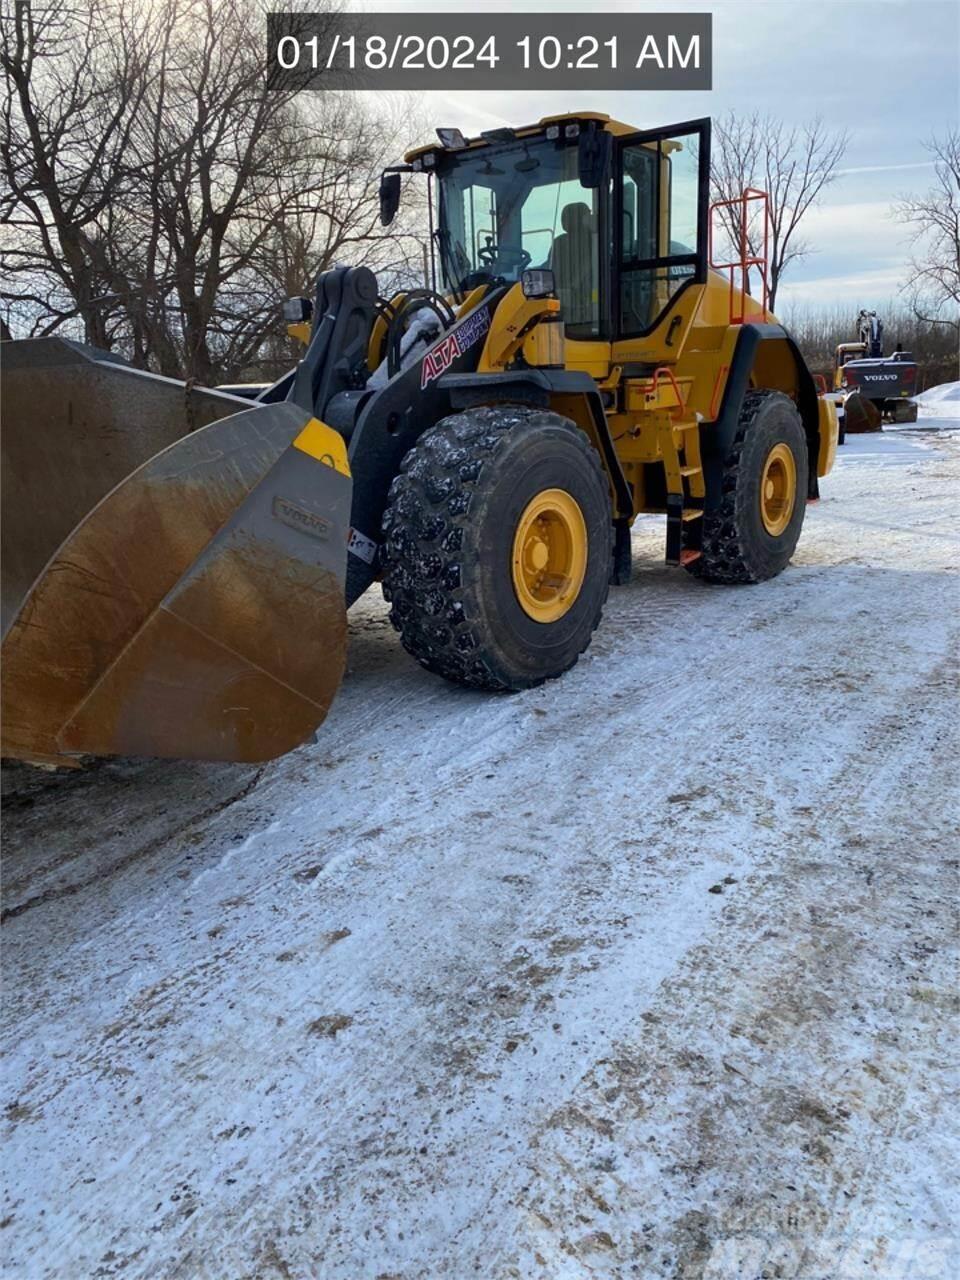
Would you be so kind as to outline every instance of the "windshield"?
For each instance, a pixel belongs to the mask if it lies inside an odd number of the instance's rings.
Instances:
[[[447,156],[440,171],[440,205],[437,237],[446,287],[460,295],[478,284],[491,281],[516,282],[526,267],[553,269],[568,334],[587,338],[599,332],[599,272],[597,191],[584,188],[579,181],[577,146],[539,138]]]

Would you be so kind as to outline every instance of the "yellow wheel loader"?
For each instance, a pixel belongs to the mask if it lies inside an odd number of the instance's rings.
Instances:
[[[821,399],[793,341],[759,299],[740,288],[748,269],[763,278],[763,261],[746,255],[716,271],[710,260],[709,120],[639,133],[600,114],[580,113],[466,139],[451,129],[382,176],[381,218],[395,215],[404,171],[423,175],[431,212],[432,285],[384,300],[369,269],[339,267],[320,276],[314,299],[290,300],[306,347],[298,366],[273,386],[202,390],[131,368],[112,355],[60,339],[3,343],[3,756],[59,766],[109,753],[254,762],[275,757],[310,739],[328,711],[344,672],[348,607],[379,578],[404,645],[429,670],[477,689],[520,690],[564,673],[590,643],[610,587],[630,576],[630,525],[641,511],[666,515],[665,557],[708,582],[755,583],[780,573],[795,550],[806,508],[833,462],[837,431],[834,407]]]

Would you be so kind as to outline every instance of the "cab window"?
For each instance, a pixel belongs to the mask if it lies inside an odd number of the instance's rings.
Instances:
[[[518,281],[525,267],[545,267],[554,270],[566,331],[571,337],[594,337],[600,329],[599,193],[579,184],[577,147],[539,139],[487,152],[464,153],[451,162],[451,170],[442,174],[439,243],[446,285],[459,291],[482,280]]]

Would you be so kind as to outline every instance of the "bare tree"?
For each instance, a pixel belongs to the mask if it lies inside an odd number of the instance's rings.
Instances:
[[[949,326],[960,335],[960,131],[953,129],[941,138],[935,137],[925,145],[934,159],[936,183],[924,196],[904,196],[896,207],[896,217],[912,227],[915,250],[905,288],[917,319]]]
[[[797,234],[803,218],[837,176],[837,170],[849,140],[845,131],[830,130],[819,117],[802,126],[789,126],[782,121],[755,113],[744,118],[732,112],[714,122],[711,168],[712,199],[733,200],[747,187],[766,191],[769,197],[770,233],[768,261],[769,306],[774,309],[781,279],[789,266],[810,252],[812,247]],[[723,227],[733,244],[738,246],[744,233],[751,257],[760,255],[763,247],[763,228],[757,205],[748,210],[748,225],[744,228],[739,204],[720,210]]]
[[[77,317],[87,341],[110,346],[110,317],[100,300],[108,285],[102,247],[103,218],[130,198],[131,184],[126,162],[132,133],[148,82],[147,68],[154,53],[148,32],[136,29],[126,4],[93,0],[75,9],[60,0],[36,8],[24,0],[16,0],[15,9],[0,19],[0,64],[4,73],[0,151],[4,183],[0,196],[0,216],[9,229],[3,264],[11,286],[4,296],[13,314],[21,310],[33,313],[35,330],[46,334]]]
[[[7,300],[12,322],[33,332],[69,331],[79,316],[86,340],[127,353],[140,366],[209,383],[233,378],[276,357],[282,297],[308,288],[317,272],[341,260],[398,272],[421,260],[416,228],[399,222],[386,231],[378,225],[377,185],[381,168],[394,159],[410,120],[370,114],[355,98],[328,92],[300,95],[266,88],[262,56],[263,10],[252,0],[92,0],[101,10],[82,17],[63,0],[48,0],[39,21],[26,3],[19,6],[4,47],[8,149],[3,154],[8,208],[18,233],[8,258],[23,284]]]

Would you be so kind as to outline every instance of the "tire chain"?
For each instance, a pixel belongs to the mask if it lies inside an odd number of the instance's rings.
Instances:
[[[383,594],[391,606],[390,621],[400,633],[403,645],[425,668],[465,686],[499,692],[510,688],[490,668],[480,651],[480,641],[467,619],[466,603],[470,602],[471,586],[464,578],[461,555],[471,502],[486,463],[496,455],[510,433],[545,413],[541,407],[501,404],[472,408],[449,416],[425,431],[405,457],[391,485],[382,524],[384,539]],[[570,431],[585,453],[585,462],[603,474],[601,464],[583,431]],[[599,624],[605,593],[591,630]]]
[[[756,581],[756,577],[748,567],[736,525],[736,498],[741,456],[746,439],[762,407],[770,397],[780,393],[768,390],[751,390],[745,394],[734,439],[723,465],[721,481],[721,500],[717,509],[703,516],[701,557],[687,566],[689,572],[710,581],[723,584],[749,584]]]

